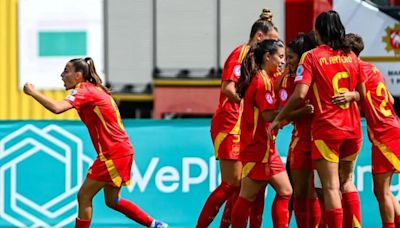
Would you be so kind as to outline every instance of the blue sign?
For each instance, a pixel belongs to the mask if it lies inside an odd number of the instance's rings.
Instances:
[[[95,158],[96,154],[86,128],[80,121],[1,121],[0,129],[0,227],[9,226],[25,227],[30,226],[53,227],[73,226],[77,210],[76,195],[89,167]],[[195,120],[135,120],[123,121],[135,149],[135,162],[132,168],[132,184],[122,190],[122,197],[134,202],[155,218],[165,221],[172,227],[194,227],[198,216],[207,197],[220,181],[218,164],[215,160],[209,131],[210,119],[197,119]],[[355,183],[361,198],[364,227],[373,227],[380,226],[379,208],[372,191],[371,160],[371,145],[367,139],[365,122],[363,122],[364,142],[355,171]],[[141,227],[121,214],[105,206],[103,194],[99,192],[93,203],[94,210],[92,226],[126,226]],[[292,127],[287,127],[280,131],[277,141],[278,149],[284,160],[290,141]],[[270,210],[274,195],[274,190],[268,187],[265,209],[263,227],[272,227]],[[395,196],[399,198],[400,184],[396,175],[392,187]],[[218,227],[220,219],[218,216],[210,227]],[[290,227],[296,227],[293,219]]]

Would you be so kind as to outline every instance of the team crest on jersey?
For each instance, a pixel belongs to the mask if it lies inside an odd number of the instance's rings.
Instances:
[[[74,101],[75,99],[75,95],[78,93],[77,90],[75,90],[75,89],[70,92],[72,93],[65,98],[71,101]]]
[[[69,95],[65,98],[73,102],[75,99],[75,97],[71,95]]]
[[[286,101],[288,97],[288,94],[286,90],[284,89],[283,88],[280,92],[280,97],[281,101]]]
[[[239,64],[235,66],[233,70],[233,72],[236,77],[240,77],[241,73],[241,65]]]
[[[304,69],[303,65],[299,65],[297,68],[296,73],[295,81],[299,81],[302,80],[303,76]]]
[[[265,96],[266,100],[269,104],[273,104],[273,98],[271,94],[272,93],[267,92]]]

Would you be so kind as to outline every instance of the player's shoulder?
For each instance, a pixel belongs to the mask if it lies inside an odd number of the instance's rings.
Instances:
[[[315,49],[312,49],[303,53],[300,59],[299,64],[303,64],[304,63],[306,59],[311,58],[317,54],[315,53],[319,53],[318,52],[317,48],[313,48]]]

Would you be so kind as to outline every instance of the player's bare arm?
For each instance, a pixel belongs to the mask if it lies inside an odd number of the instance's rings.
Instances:
[[[222,84],[222,93],[226,96],[227,96],[229,100],[236,103],[240,103],[241,100],[239,96],[236,91],[235,84],[233,81],[224,81]]]
[[[56,114],[59,114],[64,112],[72,108],[73,108],[72,104],[64,100],[62,101],[57,101],[49,97],[48,97],[36,89],[34,85],[30,83],[25,83],[23,90],[25,94],[31,96],[48,110]]]
[[[272,122],[271,126],[268,129],[268,135],[272,137],[272,130],[277,129],[278,129],[281,121],[289,117],[289,116],[298,105],[299,104],[304,101],[309,89],[309,85],[303,84],[298,84],[295,88],[295,89],[292,95],[289,99],[287,103],[282,109]]]

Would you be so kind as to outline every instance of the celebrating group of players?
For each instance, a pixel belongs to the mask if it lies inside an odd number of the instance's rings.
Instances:
[[[364,113],[368,126],[368,135],[372,145],[372,169],[375,194],[379,204],[383,227],[400,227],[400,206],[390,190],[390,184],[393,173],[400,171],[400,122],[392,106],[394,101],[388,90],[383,76],[375,66],[361,60],[357,57],[364,48],[362,38],[355,34],[347,34],[337,12],[331,11],[321,13],[317,18],[315,24],[315,31],[308,34],[300,34],[286,46],[279,38],[278,32],[272,21],[272,12],[264,9],[259,19],[252,25],[249,42],[234,49],[226,61],[224,67],[218,108],[211,123],[211,132],[216,158],[220,163],[222,182],[209,196],[199,216],[196,227],[200,228],[207,227],[213,220],[222,205],[226,203],[219,227],[245,228],[249,222],[251,227],[261,227],[265,196],[265,188],[269,182],[277,192],[272,207],[272,218],[274,227],[288,227],[291,216],[292,206],[298,227],[302,228],[315,227],[361,227],[360,199],[353,181],[353,172],[356,159],[361,148],[362,140],[360,117],[360,110]],[[292,122],[294,127],[286,169],[275,147],[275,139],[279,129]],[[315,179],[319,179],[320,186],[314,185]]]

